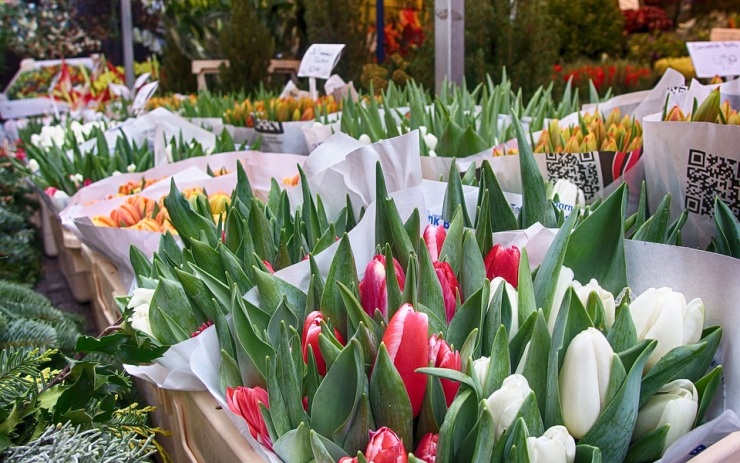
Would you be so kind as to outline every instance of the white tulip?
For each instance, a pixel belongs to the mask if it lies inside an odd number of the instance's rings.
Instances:
[[[692,429],[698,410],[698,393],[695,386],[691,381],[684,379],[679,379],[665,385],[652,397],[644,405],[639,412],[631,440],[635,440],[643,435],[666,424],[670,425],[663,449],[664,451],[679,438],[686,434]]]
[[[511,426],[519,411],[524,401],[532,391],[526,378],[521,375],[514,374],[504,379],[501,388],[494,392],[488,397],[487,402],[488,409],[492,416],[495,428],[494,437],[495,440],[500,439],[504,432]]]
[[[112,172],[111,176],[118,176],[123,174],[121,172],[116,170]]]
[[[490,364],[490,358],[484,356],[477,359],[473,362],[473,368],[476,375],[478,379],[480,384],[483,385],[486,383],[488,371]]]
[[[143,332],[153,337],[151,326],[149,319],[149,311],[154,290],[145,288],[135,288],[132,297],[126,307],[133,309],[132,317],[129,320],[133,328]]]
[[[585,436],[591,428],[607,404],[606,403],[614,353],[605,336],[595,328],[589,328],[574,337],[567,349],[560,372],[559,381],[561,404],[564,423],[571,435],[579,439]]]
[[[560,203],[571,206],[576,206],[585,207],[585,199],[584,192],[576,185],[568,179],[558,179],[554,185],[551,192],[550,199],[554,198],[556,194]]]
[[[699,342],[704,324],[704,305],[700,298],[694,299],[687,304],[684,295],[664,287],[659,289],[651,288],[644,292],[630,304],[630,312],[635,325],[638,340],[653,339],[658,341],[657,345],[647,362],[644,371],[648,371],[665,355],[675,347]]]
[[[511,310],[511,322],[508,334],[509,341],[511,341],[518,331],[519,327],[518,310],[518,292],[513,286],[500,277],[495,277],[491,282],[489,286],[489,296],[490,294],[489,304],[500,284],[505,284],[504,288],[510,302]]]
[[[136,164],[133,163],[127,166],[127,172],[131,173],[135,172],[137,167]]]
[[[606,320],[605,320],[607,328],[612,326],[614,322],[616,306],[614,297],[612,293],[602,288],[596,280],[592,279],[587,285],[583,286],[577,281],[573,281],[572,285],[579,299],[584,306],[587,307],[589,295],[593,292],[600,298],[605,311]]]
[[[27,165],[31,173],[35,173],[39,171],[40,167],[38,163],[35,159],[30,159],[32,160],[29,160]]]
[[[372,142],[371,138],[366,134],[361,134],[358,140],[362,143],[365,144],[371,144]]]
[[[576,447],[575,441],[564,426],[556,425],[546,430],[542,437],[528,437],[526,441],[529,459],[530,463],[573,463],[575,459]]]
[[[70,175],[70,179],[77,185],[81,184],[84,180],[84,178],[81,173],[78,173]]]
[[[563,266],[559,274],[554,294],[554,296],[548,320],[548,329],[551,334],[553,332],[557,317],[561,307],[565,294],[567,290],[573,282],[574,274],[573,270],[567,267]]]
[[[438,143],[438,140],[436,136],[430,133],[426,135],[425,135],[423,139],[429,150],[435,150]]]
[[[437,157],[437,153],[433,150],[429,150],[428,155],[430,157]]]
[[[419,128],[422,138],[425,138],[428,132],[428,130],[426,126],[419,126]]]
[[[165,148],[165,150],[166,156],[169,162],[173,162],[173,148],[171,144],[167,144]]]
[[[37,147],[42,147],[42,143],[41,136],[38,134],[32,134],[30,139],[31,143],[32,144]]]

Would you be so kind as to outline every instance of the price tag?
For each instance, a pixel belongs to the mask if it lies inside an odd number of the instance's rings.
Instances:
[[[298,77],[305,77],[327,79],[331,76],[332,71],[337,64],[342,55],[345,45],[343,44],[313,44],[306,52],[301,62],[298,72]]]
[[[147,81],[150,77],[152,73],[144,73],[137,78],[134,84],[133,89],[134,90],[141,88]]]
[[[689,42],[686,44],[698,77],[731,76],[736,76],[740,75],[740,41],[721,41],[717,42]]]

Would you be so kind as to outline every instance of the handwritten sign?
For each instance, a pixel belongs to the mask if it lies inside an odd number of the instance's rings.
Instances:
[[[306,52],[301,62],[298,72],[298,77],[305,77],[327,79],[331,76],[332,71],[337,64],[345,47],[345,44],[313,44]]]
[[[736,76],[740,75],[740,41],[719,41],[715,42],[689,42],[686,44],[698,77],[731,76]]]
[[[141,88],[137,93],[132,104],[132,110],[136,112],[142,111],[144,110],[149,99],[151,98],[158,87],[158,82],[156,81],[147,84],[141,87]]]

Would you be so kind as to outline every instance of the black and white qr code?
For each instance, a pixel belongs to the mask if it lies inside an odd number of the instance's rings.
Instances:
[[[740,217],[740,162],[702,151],[693,149],[689,151],[687,173],[687,180],[685,200],[685,207],[691,212],[702,215],[713,216],[714,208],[714,200],[716,196],[727,204],[736,216]]]
[[[554,181],[561,179],[568,179],[583,190],[586,201],[593,199],[595,195],[601,191],[601,186],[599,181],[596,152],[588,152],[586,153],[567,153],[563,154],[549,153],[545,154],[546,158],[546,168],[549,180]]]

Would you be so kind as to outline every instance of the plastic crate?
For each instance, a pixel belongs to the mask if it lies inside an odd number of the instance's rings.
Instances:
[[[209,392],[194,392],[172,391],[173,403],[179,426],[178,433],[182,440],[182,446],[185,456],[182,462],[195,463],[260,463],[264,461],[252,448],[231,422],[223,410],[218,409],[218,404]]]

